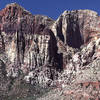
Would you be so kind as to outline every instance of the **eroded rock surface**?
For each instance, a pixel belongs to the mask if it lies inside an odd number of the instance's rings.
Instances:
[[[96,12],[89,10],[74,10],[72,11],[64,11],[64,13],[60,15],[60,16],[57,20],[52,26],[52,28],[51,28],[55,35],[56,36],[58,36],[64,43],[65,44],[75,48],[78,48],[85,43],[87,43],[93,39],[95,35],[98,38],[100,34],[100,28],[99,30],[100,24],[100,18]]]
[[[54,87],[55,89],[51,91],[42,97],[38,98],[40,100],[72,100],[76,99],[83,100],[90,99],[95,100],[100,99],[99,94],[100,96],[100,87],[99,89],[100,83],[100,54],[100,16],[96,12],[89,10],[84,10],[64,11],[56,21],[46,16],[40,15],[33,15],[17,4],[14,3],[7,5],[4,9],[0,11],[0,90],[1,92],[5,86],[5,93],[10,92],[6,95],[10,97],[11,93],[15,95],[16,98],[19,94],[21,96],[18,98],[24,97],[23,94],[30,96],[31,93],[35,93],[31,90],[30,94],[27,92],[27,88],[30,92],[30,87],[38,84],[41,87]],[[16,91],[21,89],[22,84],[25,84],[25,86],[29,86],[24,90],[24,85],[22,91],[23,95]],[[19,88],[17,90],[17,85]]]
[[[39,15],[34,15],[34,16],[24,9],[17,4],[8,4],[0,13],[0,19],[1,17],[0,24],[0,45],[1,49],[0,50],[5,51],[6,54],[9,60],[8,65],[8,67],[20,68],[23,69],[24,73],[25,68],[27,69],[26,71],[34,69],[34,68],[42,66],[47,64],[51,64],[51,62],[55,63],[57,61],[54,61],[57,54],[56,40],[53,33],[49,28],[49,27],[54,21],[51,19],[45,16]],[[55,43],[54,44],[54,45],[51,44]],[[52,64],[51,66],[53,66]]]

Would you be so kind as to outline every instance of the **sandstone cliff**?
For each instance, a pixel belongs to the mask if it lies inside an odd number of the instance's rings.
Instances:
[[[61,92],[50,93],[46,96],[42,98],[39,98],[39,100],[58,100],[62,99],[63,100],[67,99],[68,100],[73,100],[70,98],[76,99],[83,100],[89,100],[89,98],[95,100],[100,99],[99,95],[100,95],[99,87],[100,85],[100,77],[99,79],[100,71],[99,65],[100,63],[100,38],[99,40],[100,34],[100,17],[95,11],[87,10],[82,10],[64,11],[59,17],[56,21],[46,16],[40,15],[33,15],[28,11],[27,11],[19,5],[15,3],[11,3],[13,4],[8,4],[5,8],[0,11],[0,92],[1,90],[0,98],[2,98],[2,93],[8,96],[15,95],[16,98],[19,95],[20,98],[26,94],[30,97],[30,94],[38,94],[37,92],[33,93],[34,88],[30,90],[31,84],[33,88],[33,86],[38,85],[42,87],[46,87],[50,86],[62,91],[62,95],[58,94]],[[21,90],[20,86],[23,84],[30,84],[28,89],[32,92],[29,94],[27,91],[27,86],[24,92],[24,88]],[[90,92],[95,90],[93,89],[96,88],[95,96]],[[22,93],[21,95],[20,92],[14,92],[19,89]],[[52,96],[57,94],[57,97]],[[82,94],[84,89],[84,95]],[[49,99],[48,95],[51,95]],[[17,85],[19,87],[17,90]],[[77,91],[81,91],[80,93]],[[84,97],[82,98],[80,99],[80,97]],[[87,90],[90,89],[90,91]]]

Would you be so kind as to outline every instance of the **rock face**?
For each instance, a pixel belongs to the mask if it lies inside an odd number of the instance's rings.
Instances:
[[[1,47],[0,51],[3,52],[5,51],[5,53],[8,59],[9,59],[8,66],[16,68],[20,68],[23,69],[24,72],[30,70],[34,69],[34,68],[42,66],[53,63],[56,63],[56,58],[55,58],[57,54],[56,40],[53,33],[49,28],[50,25],[53,24],[54,21],[51,19],[45,16],[39,15],[34,15],[34,16],[27,11],[25,10],[17,4],[8,4],[0,13],[0,49]],[[54,45],[51,44],[55,43],[54,44]],[[52,66],[55,64],[51,65]]]
[[[100,44],[100,39],[90,42],[87,46],[81,47],[81,50],[76,50],[71,52],[69,51],[64,60],[67,61],[67,64],[65,64],[64,70],[63,72],[58,74],[58,79],[56,80],[54,80],[54,84],[57,88],[51,91],[44,96],[40,98],[37,99],[40,100],[46,100],[44,99],[53,100],[86,100],[99,100],[100,98],[100,77],[99,79],[100,73],[100,50],[99,52]],[[72,48],[68,49],[71,50]],[[68,56],[69,54],[69,58]]]
[[[82,44],[87,43],[95,36],[99,37],[100,31],[99,26],[100,28],[100,18],[96,12],[89,10],[75,10],[73,11],[66,11],[62,14],[60,16],[57,20],[53,25],[52,28],[53,33],[54,31],[55,36],[58,36],[64,43],[65,44],[75,48],[79,48]]]
[[[82,98],[82,100],[86,100],[85,96],[90,94],[91,91],[86,92],[92,85],[92,91],[95,86],[97,95],[100,95],[99,93],[100,77],[99,79],[100,71],[99,65],[100,57],[100,17],[96,12],[89,10],[82,10],[66,11],[62,14],[60,16],[56,21],[46,16],[38,15],[33,15],[17,4],[13,3],[8,5],[2,10],[0,12],[0,82],[1,82],[0,86],[0,91],[4,89],[1,88],[4,84],[6,87],[6,83],[9,78],[13,79],[8,84],[12,83],[6,88],[10,87],[14,87],[13,85],[14,83],[16,87],[16,78],[18,82],[18,80],[22,80],[33,85],[39,84],[41,86],[54,86],[62,89],[63,95],[59,95],[59,91],[58,94],[57,94],[59,98],[63,98],[64,95],[64,99],[67,98],[67,100],[71,100],[70,97],[74,98],[73,100],[78,96],[76,95],[83,96],[85,99]],[[84,90],[84,86],[85,88],[84,96],[82,90],[80,95],[77,93],[79,89]],[[58,98],[50,98],[50,100],[58,100]],[[20,79],[20,75],[22,75],[24,79]],[[75,93],[74,94],[69,91],[74,91]],[[66,95],[69,95],[69,98],[66,97]],[[86,89],[87,85],[87,83],[89,87]],[[87,96],[91,98],[94,96]],[[42,99],[44,100],[47,98],[46,97]],[[23,81],[20,81],[20,85],[21,83]],[[99,96],[98,96],[98,100],[99,100]],[[70,89],[67,91],[65,90]],[[15,91],[15,89],[12,90]],[[53,95],[52,92],[51,95]],[[96,98],[95,95],[94,98]]]

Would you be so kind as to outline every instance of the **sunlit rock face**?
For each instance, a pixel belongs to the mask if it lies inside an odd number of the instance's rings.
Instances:
[[[33,15],[17,4],[13,3],[8,5],[2,10],[0,12],[0,76],[0,83],[2,83],[0,86],[0,90],[1,88],[3,91],[2,85],[4,80],[5,84],[9,78],[13,79],[7,83],[8,84],[13,85],[12,81],[16,83],[15,80],[18,79],[18,81],[22,80],[33,85],[39,84],[41,86],[54,86],[62,88],[62,92],[65,86],[65,93],[66,91],[67,85],[70,89],[76,89],[76,84],[80,84],[79,85],[83,84],[83,87],[79,88],[77,88],[77,90],[83,89],[84,90],[84,84],[92,84],[92,86],[94,86],[93,84],[97,84],[97,87],[100,83],[100,77],[99,79],[100,73],[100,38],[100,18],[96,12],[89,10],[80,10],[68,11],[64,11],[64,13],[60,15],[60,17],[55,21],[48,17],[41,15]],[[53,99],[51,98],[50,100],[56,100],[55,98]],[[20,75],[22,75],[20,80]],[[7,89],[9,86],[7,84]],[[85,91],[87,91],[88,87]]]
[[[49,26],[53,24],[54,22],[53,20],[45,16],[39,15],[34,15],[34,16],[27,11],[23,8],[19,6],[20,5],[13,3],[15,4],[10,4],[6,6],[3,10],[0,11],[0,51],[2,51],[6,53],[8,60],[9,58],[8,66],[16,68],[20,68],[24,70],[27,69],[27,71],[37,67],[43,66],[49,64],[51,64],[51,66],[54,66],[55,61],[56,63],[57,52],[56,41],[55,37],[53,33],[49,28]]]
[[[52,26],[52,28],[51,28],[55,35],[56,36],[58,36],[64,43],[65,44],[75,48],[78,48],[83,44],[90,42],[92,38],[93,39],[95,37],[99,37],[100,33],[100,18],[96,12],[89,10],[75,10],[71,11],[64,11],[64,13],[60,15],[60,16],[55,22]]]
[[[17,4],[13,3],[8,5],[2,10],[0,12],[0,52],[5,53],[9,61],[8,66],[12,67],[16,66],[16,68],[20,68],[25,71],[34,69],[34,68],[42,66],[53,66],[58,68],[58,69],[63,67],[64,65],[65,56],[68,51],[68,47],[76,48],[80,48],[80,46],[84,44],[88,44],[91,41],[99,38],[100,28],[99,30],[100,24],[99,18],[100,20],[100,18],[96,12],[89,10],[82,10],[66,11],[55,21],[45,16],[39,15],[33,15]]]

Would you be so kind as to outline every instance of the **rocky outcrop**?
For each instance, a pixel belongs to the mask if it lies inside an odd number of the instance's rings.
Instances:
[[[56,58],[60,55],[57,54],[56,40],[55,37],[53,33],[49,28],[50,25],[54,23],[55,22],[51,19],[45,16],[39,15],[34,15],[34,16],[24,9],[17,4],[8,4],[0,13],[0,34],[0,39],[1,37],[0,44],[1,52],[4,51],[7,56],[7,57],[9,60],[7,63],[8,70],[7,70],[9,75],[13,74],[13,69],[16,70],[14,69],[18,70],[18,68],[21,68],[25,73],[37,67],[43,66],[47,66],[47,64],[51,66],[56,66],[58,65],[54,65],[58,63]],[[15,74],[14,76],[16,76]],[[52,45],[53,44],[55,45]]]
[[[99,37],[100,33],[100,18],[96,12],[89,10],[82,10],[66,11],[62,14],[60,16],[56,21],[46,16],[40,15],[33,15],[17,4],[14,3],[7,5],[4,9],[0,11],[0,91],[5,89],[5,93],[9,92],[8,96],[12,94],[16,95],[16,93],[21,97],[25,97],[19,94],[21,92],[14,92],[17,90],[17,86],[19,87],[18,89],[22,91],[23,94],[28,94],[27,89],[24,92],[24,86],[22,90],[21,89],[22,84],[28,85],[29,87],[38,85],[44,88],[49,86],[57,88],[52,92],[59,91],[54,94],[50,93],[50,100],[59,100],[59,98],[63,98],[62,100],[66,99],[71,100],[70,98],[73,98],[73,100],[79,96],[83,96],[82,100],[86,100],[87,96],[91,98],[94,96],[95,99],[97,97],[93,95],[90,96],[91,91],[94,88],[96,88],[96,95],[99,95],[100,77],[99,79],[100,71],[99,65],[100,59],[100,41]],[[45,96],[44,98],[39,98],[45,100],[46,98]],[[82,90],[79,95],[79,90]],[[52,95],[57,95],[57,98]],[[86,91],[91,88],[89,92]],[[33,93],[33,90],[31,90],[31,93]],[[100,97],[98,96],[97,100]],[[85,92],[83,93],[83,89]],[[77,98],[80,100],[82,99]],[[48,98],[48,93],[47,96]]]
[[[100,28],[99,30],[100,24],[100,18],[96,12],[89,10],[75,10],[71,11],[66,11],[62,14],[60,16],[57,20],[52,26],[51,28],[55,35],[56,36],[58,36],[63,42],[65,44],[75,48],[79,48],[82,45],[87,43],[93,39],[95,37],[99,38],[100,32]]]
[[[8,88],[9,80],[7,78],[6,73],[7,75],[5,63],[0,59],[0,99],[3,100],[7,95]]]
[[[75,51],[76,53],[75,54],[71,54],[69,58],[71,58],[68,60],[67,58],[68,63],[67,63],[65,68],[63,72],[58,74],[58,79],[53,82],[53,86],[57,87],[42,97],[37,99],[40,100],[46,100],[44,99],[53,100],[61,100],[59,99],[66,100],[84,100],[88,100],[90,99],[95,100],[99,100],[100,98],[100,77],[99,79],[100,73],[100,52],[98,47],[100,47],[100,39],[99,39],[91,42],[87,45],[81,48],[81,50],[76,52],[76,50]],[[70,55],[70,52],[69,53]]]

